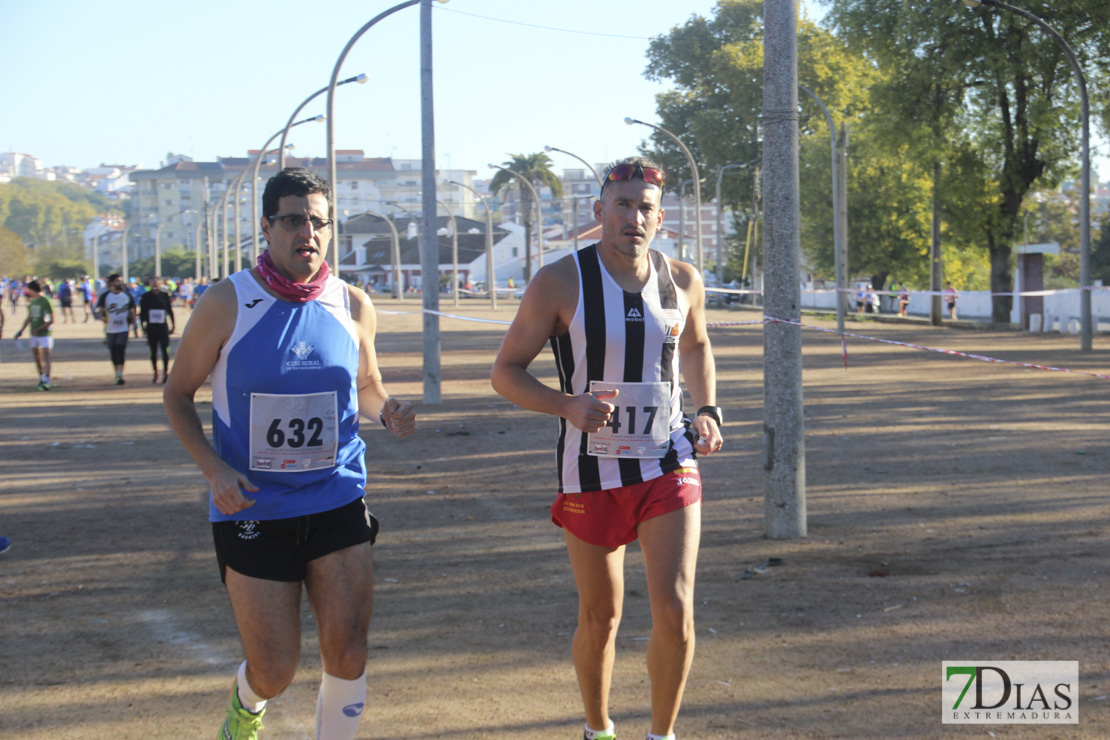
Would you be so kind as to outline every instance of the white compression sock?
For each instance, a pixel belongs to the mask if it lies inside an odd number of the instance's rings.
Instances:
[[[665,735],[660,735],[649,733],[646,740],[675,740],[675,734]]]
[[[322,678],[318,698],[317,708],[316,735],[317,740],[355,740],[366,699],[366,673],[357,679],[347,681],[324,672]]]
[[[247,711],[257,714],[264,710],[268,701],[258,696],[250,686],[247,680],[246,673],[247,661],[244,660],[240,665],[237,678],[237,690],[240,703]]]

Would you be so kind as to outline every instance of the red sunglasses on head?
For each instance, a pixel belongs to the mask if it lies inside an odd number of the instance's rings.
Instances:
[[[650,167],[644,167],[638,164],[618,164],[610,169],[604,179],[603,185],[615,181],[626,181],[634,179],[642,179],[645,183],[654,185],[663,190],[665,180],[665,176],[662,170]]]

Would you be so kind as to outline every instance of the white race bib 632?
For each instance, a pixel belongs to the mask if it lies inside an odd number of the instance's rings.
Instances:
[[[261,470],[275,472],[296,472],[335,467],[338,444],[338,418],[336,393],[332,391],[312,394],[272,394],[252,393],[250,408],[250,470]]]

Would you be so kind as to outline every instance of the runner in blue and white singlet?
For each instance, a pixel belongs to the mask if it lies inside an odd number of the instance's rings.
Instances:
[[[279,300],[267,293],[248,270],[231,275],[239,304],[235,328],[212,371],[214,448],[232,468],[245,471],[258,489],[254,506],[231,515],[222,514],[210,500],[210,521],[282,519],[331,510],[362,497],[366,474],[364,462],[365,443],[359,438],[356,375],[358,364],[358,344],[352,324],[346,283],[331,276],[320,298],[300,304]]]
[[[331,276],[327,256],[334,224],[330,183],[308,169],[284,168],[266,183],[258,226],[268,245],[254,267],[214,284],[198,302],[184,330],[173,371],[165,385],[164,404],[172,426],[209,484],[216,563],[231,600],[244,653],[218,736],[257,739],[268,702],[288,687],[296,674],[301,654],[301,593],[307,593],[319,634],[321,677],[316,706],[316,737],[338,740],[354,740],[366,702],[367,635],[373,603],[373,545],[379,526],[364,502],[365,445],[358,435],[360,411],[398,438],[414,433],[416,417],[412,404],[390,396],[383,385],[374,345],[377,323],[373,304],[363,291]],[[211,379],[214,439],[209,443],[197,409],[196,392]]]
[[[610,489],[648,481],[681,467],[696,467],[693,445],[694,436],[682,414],[677,341],[684,327],[688,308],[683,294],[676,290],[667,260],[656,250],[649,251],[650,275],[641,293],[626,293],[609,274],[597,254],[596,244],[574,254],[579,276],[579,302],[567,333],[550,338],[560,378],[561,391],[570,394],[588,393],[591,380],[618,383],[666,383],[666,407],[658,412],[658,423],[665,426],[669,447],[659,457],[636,457],[634,445],[622,444],[622,433],[635,424],[634,433],[643,433],[648,417],[642,404],[628,405],[620,395],[612,401],[617,408],[615,418],[618,427],[604,456],[599,455],[590,436],[561,419],[557,458],[560,494]],[[629,456],[612,455],[628,446]]]

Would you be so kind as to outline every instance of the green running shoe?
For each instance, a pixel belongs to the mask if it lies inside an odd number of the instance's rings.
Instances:
[[[263,728],[262,719],[265,709],[257,715],[250,712],[242,707],[237,692],[237,686],[233,684],[230,707],[217,736],[217,740],[257,740],[260,732]]]

